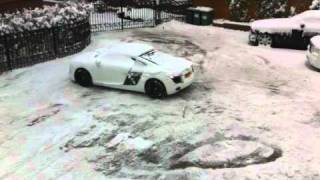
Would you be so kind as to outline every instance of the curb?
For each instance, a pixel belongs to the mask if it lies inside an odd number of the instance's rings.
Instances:
[[[248,25],[233,24],[231,23],[214,23],[213,21],[213,26],[220,27],[228,29],[236,30],[245,31],[250,31],[250,26]]]

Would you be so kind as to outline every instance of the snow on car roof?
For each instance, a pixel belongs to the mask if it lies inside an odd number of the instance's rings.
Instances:
[[[124,55],[132,57],[135,57],[140,55],[144,53],[153,49],[153,47],[149,45],[140,43],[120,43],[115,45],[114,45],[108,48],[107,50],[107,54],[115,54]]]
[[[305,11],[301,13],[294,16],[292,17],[295,18],[304,18],[309,17],[320,18],[320,11],[318,10],[308,10],[306,11]]]
[[[312,45],[317,46],[315,47],[320,48],[320,36],[316,36],[312,38],[311,41]]]
[[[318,10],[309,10],[290,18],[282,18],[266,19],[254,21],[251,25],[251,29],[254,31],[258,31],[264,33],[291,33],[293,28],[294,29],[300,29],[302,24],[306,23],[305,22],[305,20],[310,19],[320,19],[320,11]],[[304,31],[306,32],[313,31],[320,31],[320,26],[318,22],[318,21],[311,22],[310,21],[306,21],[307,22],[309,22],[306,26],[307,26]]]

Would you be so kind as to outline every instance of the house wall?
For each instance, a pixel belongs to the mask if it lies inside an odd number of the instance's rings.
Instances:
[[[230,18],[230,14],[228,9],[228,5],[226,1],[227,0],[193,0],[193,5],[196,6],[208,6],[214,8],[214,17],[217,18],[223,18],[227,19]],[[288,7],[294,6],[295,8],[296,6],[296,12],[298,12],[298,13],[308,9],[312,1],[313,0],[289,0]],[[255,18],[255,11],[257,7],[257,4],[252,2],[249,11],[249,16],[253,18]]]

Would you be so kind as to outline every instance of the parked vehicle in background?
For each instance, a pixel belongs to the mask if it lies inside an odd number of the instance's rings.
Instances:
[[[251,25],[251,29],[249,39],[250,44],[255,45],[259,45],[275,47],[280,47],[300,49],[305,49],[307,48],[311,38],[316,35],[320,34],[320,10],[309,10],[302,13],[292,17],[288,18],[280,18],[261,20],[254,21]]]
[[[156,50],[151,46],[145,44],[133,43],[120,43],[111,47],[97,50],[80,56],[72,61],[70,65],[70,78],[83,86],[98,85],[121,89],[146,93],[148,95],[153,98],[161,98],[175,93],[191,85],[194,79],[194,71],[192,62],[189,61],[182,58],[174,57],[168,54]]]
[[[314,36],[310,41],[310,43],[307,54],[307,59],[309,63],[309,64],[318,69],[320,69],[320,36]]]

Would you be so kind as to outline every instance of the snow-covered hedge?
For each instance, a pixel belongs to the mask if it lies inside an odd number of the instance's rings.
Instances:
[[[48,28],[69,24],[73,24],[80,21],[85,19],[89,17],[89,13],[92,9],[92,6],[90,4],[80,3],[66,2],[68,3],[58,4],[54,6],[45,6],[42,8],[36,8],[32,10],[26,9],[10,14],[2,14],[0,17],[0,35],[19,32],[35,30],[39,29]]]
[[[248,21],[249,17],[248,18],[249,4],[250,2],[247,0],[227,0],[229,6],[229,10],[231,15],[231,19],[235,21],[241,21],[239,22]]]
[[[320,10],[320,0],[313,0],[311,5],[310,8],[312,10]]]
[[[285,17],[289,15],[288,8],[288,0],[258,0],[257,14],[258,18],[274,18]]]

